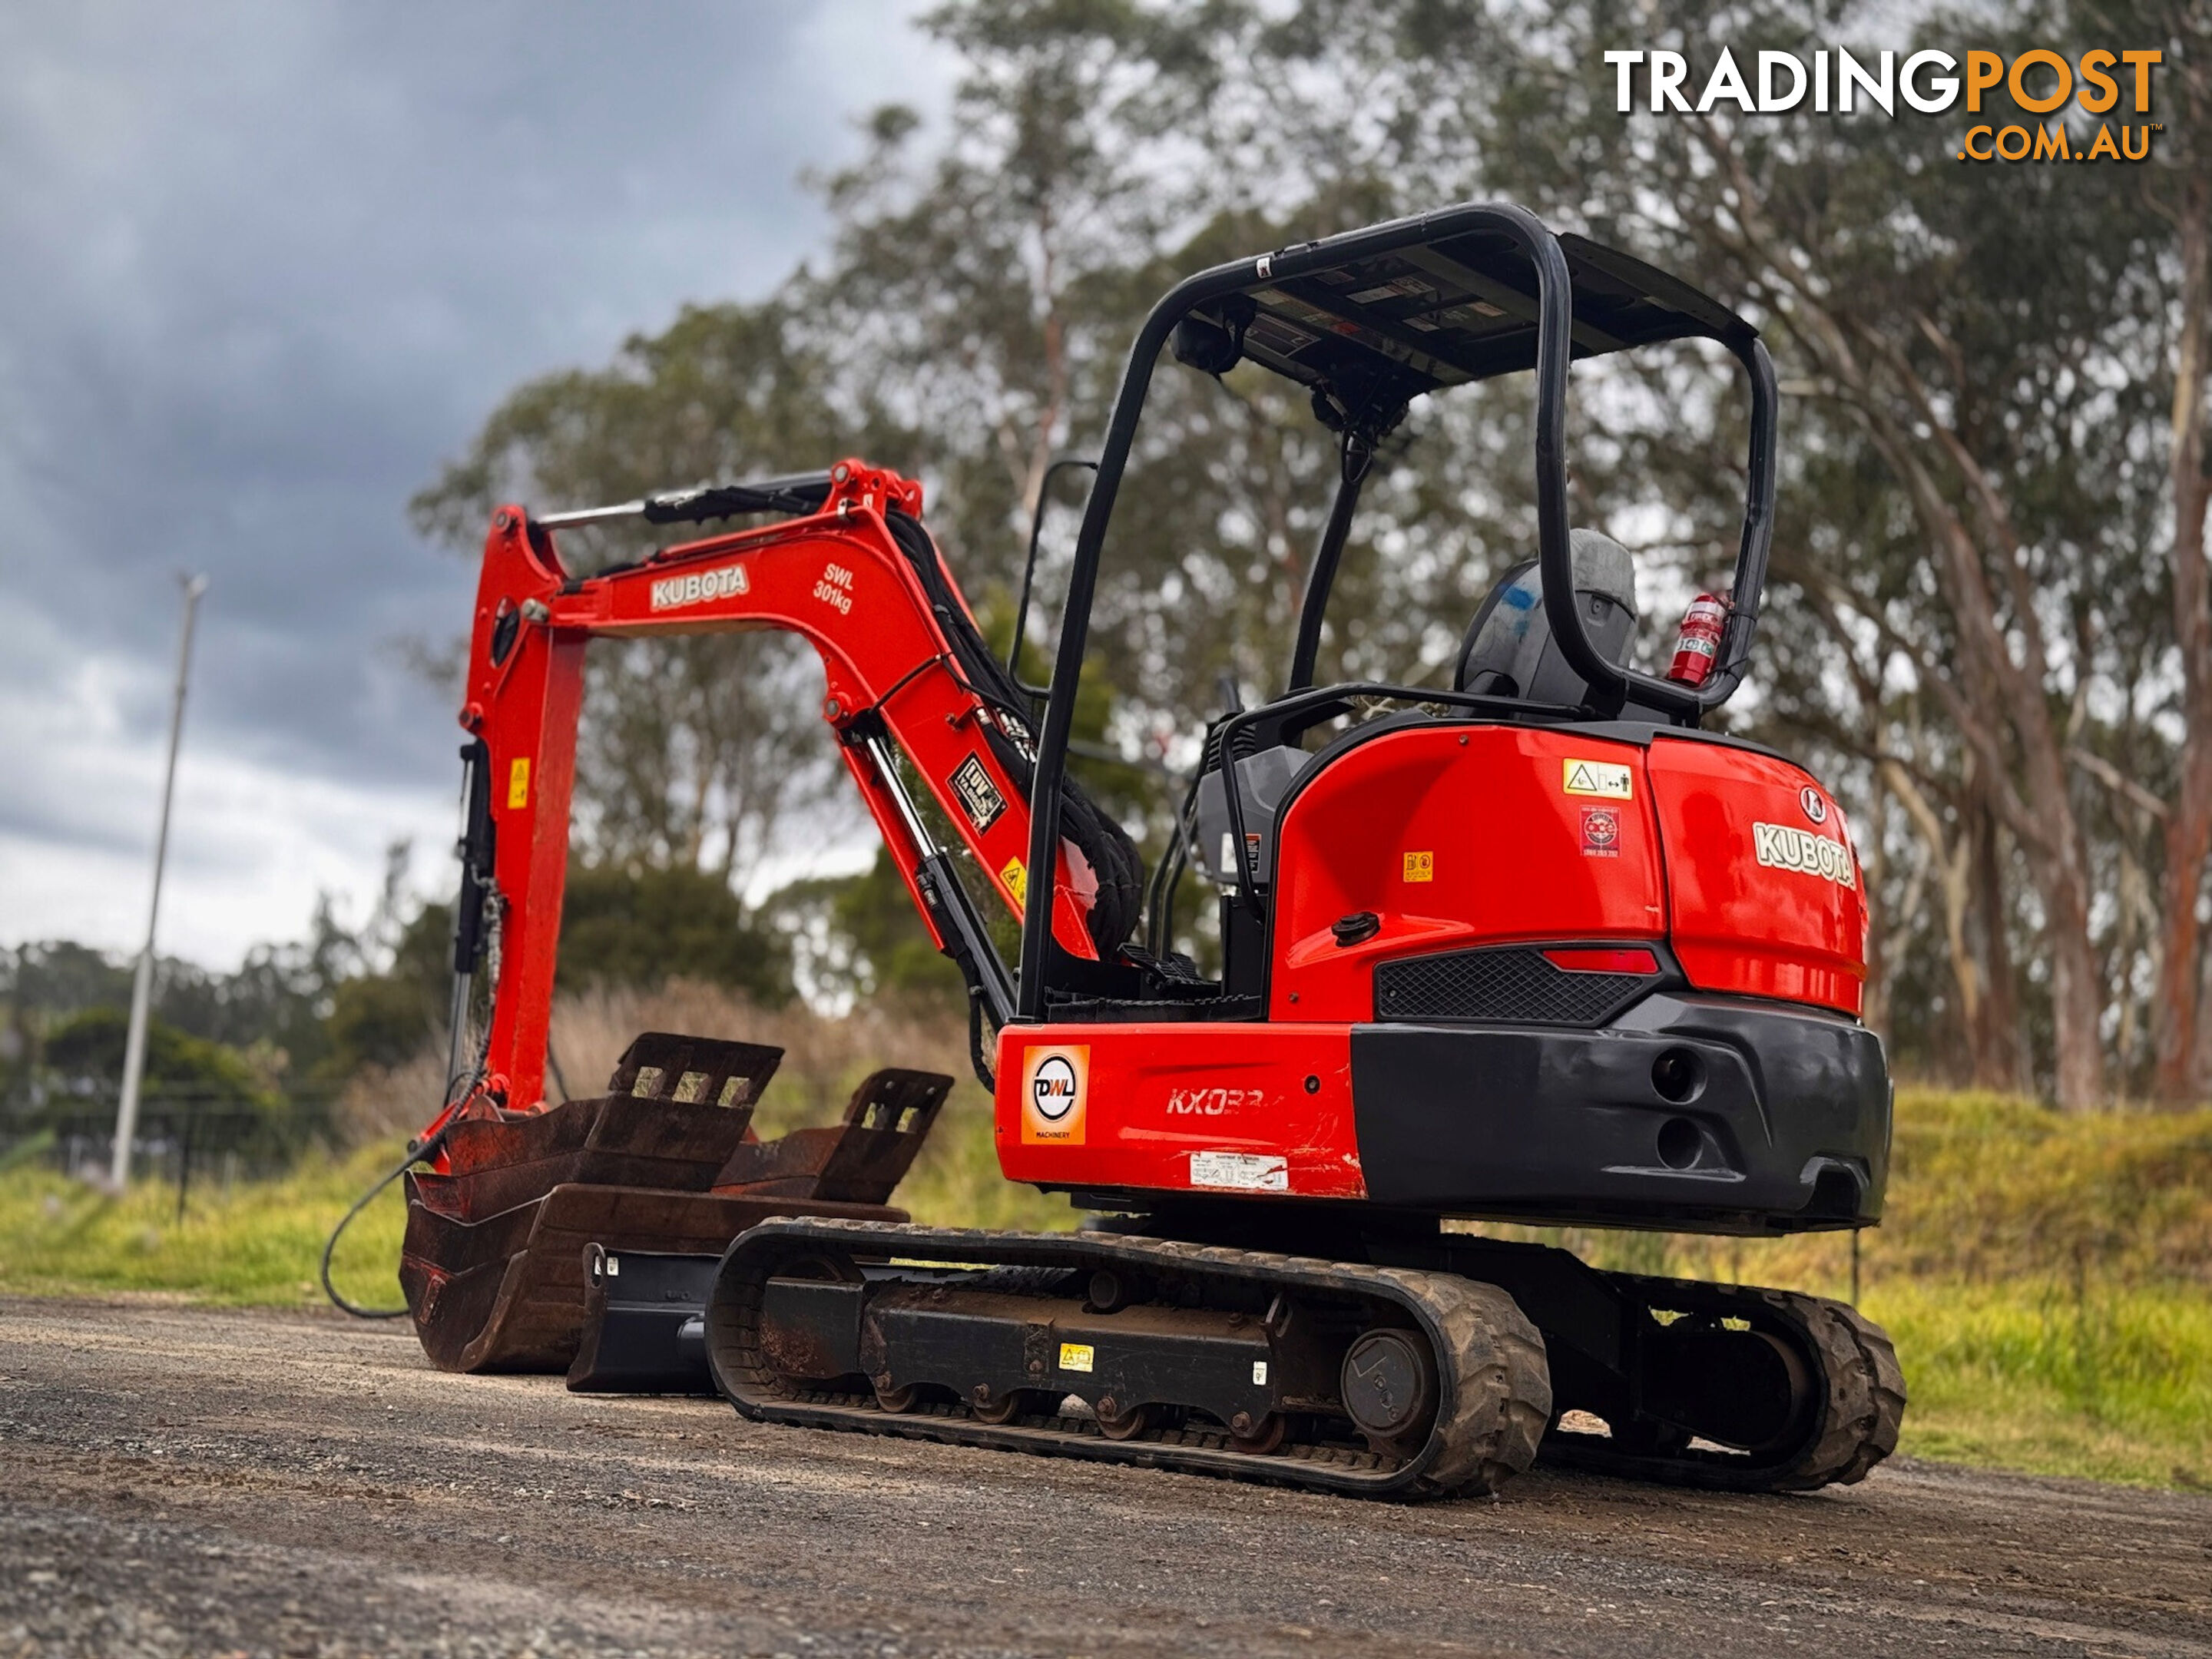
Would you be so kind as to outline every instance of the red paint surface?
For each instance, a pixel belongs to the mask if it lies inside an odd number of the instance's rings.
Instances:
[[[1000,1165],[1007,1177],[1022,1182],[1191,1191],[1191,1154],[1224,1152],[1285,1158],[1291,1197],[1364,1198],[1352,1110],[1349,1029],[1338,1024],[1158,1024],[1010,1026],[999,1034],[994,1127]],[[1089,1048],[1083,1144],[1025,1144],[1021,1133],[1025,1054],[1032,1048]]]
[[[1389,732],[1352,748],[1292,799],[1280,825],[1270,1011],[1272,1020],[1366,1020],[1373,1017],[1373,966],[1384,959],[1499,942],[1660,939],[1666,918],[1658,837],[1640,747],[1534,727],[1437,726]],[[1578,760],[1629,769],[1632,796],[1626,800],[1567,792],[1565,765]],[[1330,927],[1340,916],[1370,911],[1382,921],[1376,934],[1353,946],[1339,946]],[[1592,809],[1615,814],[1616,830],[1603,857],[1587,851],[1583,815]],[[1406,854],[1432,853],[1433,875],[1426,883],[1406,879]]]
[[[1759,863],[1755,825],[1761,822],[1839,842],[1848,850],[1850,837],[1842,811],[1803,769],[1784,761],[1722,744],[1661,737],[1652,743],[1647,766],[1667,855],[1672,942],[1686,975],[1698,989],[1744,994],[1818,1005],[1856,1016],[1863,1002],[1866,921],[1862,873],[1850,856],[1851,885],[1806,872]],[[1825,817],[1815,823],[1803,804],[1809,789]]]
[[[1656,975],[1661,968],[1655,952],[1647,948],[1569,948],[1546,949],[1541,955],[1553,965],[1565,971],[1609,974]]]
[[[1656,972],[1656,946],[1669,945],[1695,987],[1859,1011],[1863,982],[1864,904],[1842,813],[1798,767],[1741,749],[1660,734],[1646,747],[1550,728],[1440,724],[1391,731],[1348,749],[1292,798],[1279,823],[1267,1023],[1017,1026],[999,1036],[997,1139],[1007,1176],[1048,1185],[1231,1192],[1192,1186],[1194,1153],[1281,1161],[1290,1197],[1364,1198],[1352,1109],[1349,1026],[1372,1018],[1372,970],[1381,960],[1493,944],[1535,943],[1568,971]],[[490,747],[498,884],[507,906],[489,1067],[514,1109],[538,1105],[556,955],[584,647],[590,639],[761,628],[799,633],[822,657],[830,724],[876,709],[1014,913],[1018,896],[1000,872],[1027,854],[1027,809],[981,738],[988,708],[948,667],[947,646],[918,580],[880,517],[887,499],[920,506],[915,486],[857,468],[839,510],[666,550],[642,566],[570,584],[542,532],[534,542],[520,510],[502,509],[485,544],[464,720]],[[1024,1055],[1037,1045],[1086,1048],[1081,1140],[1024,1139]],[[1055,937],[1078,956],[1093,954],[1084,920],[1096,886],[1079,857],[1062,856],[1054,914]],[[1834,844],[1828,873],[1759,861],[1760,823]],[[910,874],[918,860],[894,805],[865,764],[853,770],[896,863]],[[950,780],[972,756],[1007,803],[981,831],[963,813]],[[653,585],[690,574],[717,580],[696,603],[653,609]],[[1626,788],[1570,789],[1566,769],[1581,761],[1626,777]],[[1360,911],[1380,919],[1375,935],[1343,947],[1331,926]],[[501,664],[488,657],[494,628],[515,610],[526,617]],[[531,762],[527,799],[508,805],[515,760]]]
[[[554,538],[514,506],[498,509],[484,544],[462,720],[490,749],[496,880],[505,904],[487,1071],[510,1110],[542,1107],[547,1018],[557,958],[585,647],[592,640],[763,629],[796,633],[814,647],[824,666],[824,719],[841,730],[860,711],[875,709],[1014,915],[1022,909],[1008,866],[1027,857],[1027,806],[987,746],[978,722],[992,718],[985,702],[958,678],[921,580],[890,536],[884,513],[921,511],[920,485],[851,461],[823,513],[664,550],[640,565],[572,582],[558,558]],[[1092,872],[1062,843],[1054,912],[1054,937],[1076,957],[1096,957],[1085,921],[1097,888]],[[851,749],[840,749],[908,886],[918,857],[891,799]],[[977,830],[960,807],[950,780],[972,755],[1007,804],[987,830]],[[654,606],[655,586],[690,577],[713,578],[690,603]],[[501,618],[519,611],[523,617],[506,658],[490,662],[490,643]],[[516,759],[530,763],[528,797],[510,806],[509,782]]]

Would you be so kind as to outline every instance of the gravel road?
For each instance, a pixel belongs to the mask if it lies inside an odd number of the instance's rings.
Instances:
[[[1933,1651],[2212,1656],[2212,1499],[1912,1465],[1882,1469],[1861,1486],[1797,1498],[1727,1498],[1537,1472],[1500,1498],[1404,1508],[1291,1493],[1251,1485],[855,1436],[755,1426],[714,1403],[569,1396],[556,1378],[459,1378],[429,1370],[406,1329],[326,1317],[13,1299],[0,1304],[0,1656],[256,1654],[1047,1655],[1223,1654],[1919,1655]]]

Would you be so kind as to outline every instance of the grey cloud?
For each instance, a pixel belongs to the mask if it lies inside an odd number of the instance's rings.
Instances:
[[[192,714],[194,742],[273,768],[415,792],[447,788],[453,738],[442,708],[392,660],[389,641],[457,629],[471,583],[465,565],[415,540],[403,504],[520,378],[602,357],[629,331],[661,325],[683,300],[763,293],[820,238],[822,218],[795,175],[853,154],[852,118],[882,96],[930,99],[944,72],[902,26],[902,0],[855,0],[817,9],[773,3],[347,5],[21,6],[0,13],[0,599],[41,621],[86,660],[116,659],[121,714],[136,742],[157,728],[177,607],[170,572],[191,567],[213,575]],[[0,699],[36,699],[50,692],[55,653],[0,644]],[[34,768],[0,768],[0,823],[36,834],[79,818],[20,796]]]

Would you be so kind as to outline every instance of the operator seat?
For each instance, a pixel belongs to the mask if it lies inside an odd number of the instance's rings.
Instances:
[[[1516,565],[1500,578],[1478,609],[1462,643],[1453,689],[1571,708],[1581,705],[1589,688],[1569,665],[1553,636],[1543,604],[1538,562],[1532,560]],[[1625,548],[1601,532],[1577,527],[1570,535],[1576,596],[1589,641],[1603,658],[1617,665],[1625,665],[1638,620],[1633,559]]]

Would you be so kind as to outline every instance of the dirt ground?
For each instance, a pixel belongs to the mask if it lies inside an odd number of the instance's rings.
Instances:
[[[1919,1465],[1882,1469],[1862,1486],[1790,1498],[1716,1497],[1537,1471],[1504,1498],[1406,1508],[1285,1492],[1255,1485],[745,1423],[718,1403],[570,1396],[556,1378],[457,1378],[428,1369],[405,1328],[324,1317],[12,1299],[0,1304],[0,1655],[343,1654],[1114,1655],[1166,1653],[1700,1655],[2000,1653],[2212,1656],[2212,1500]]]

